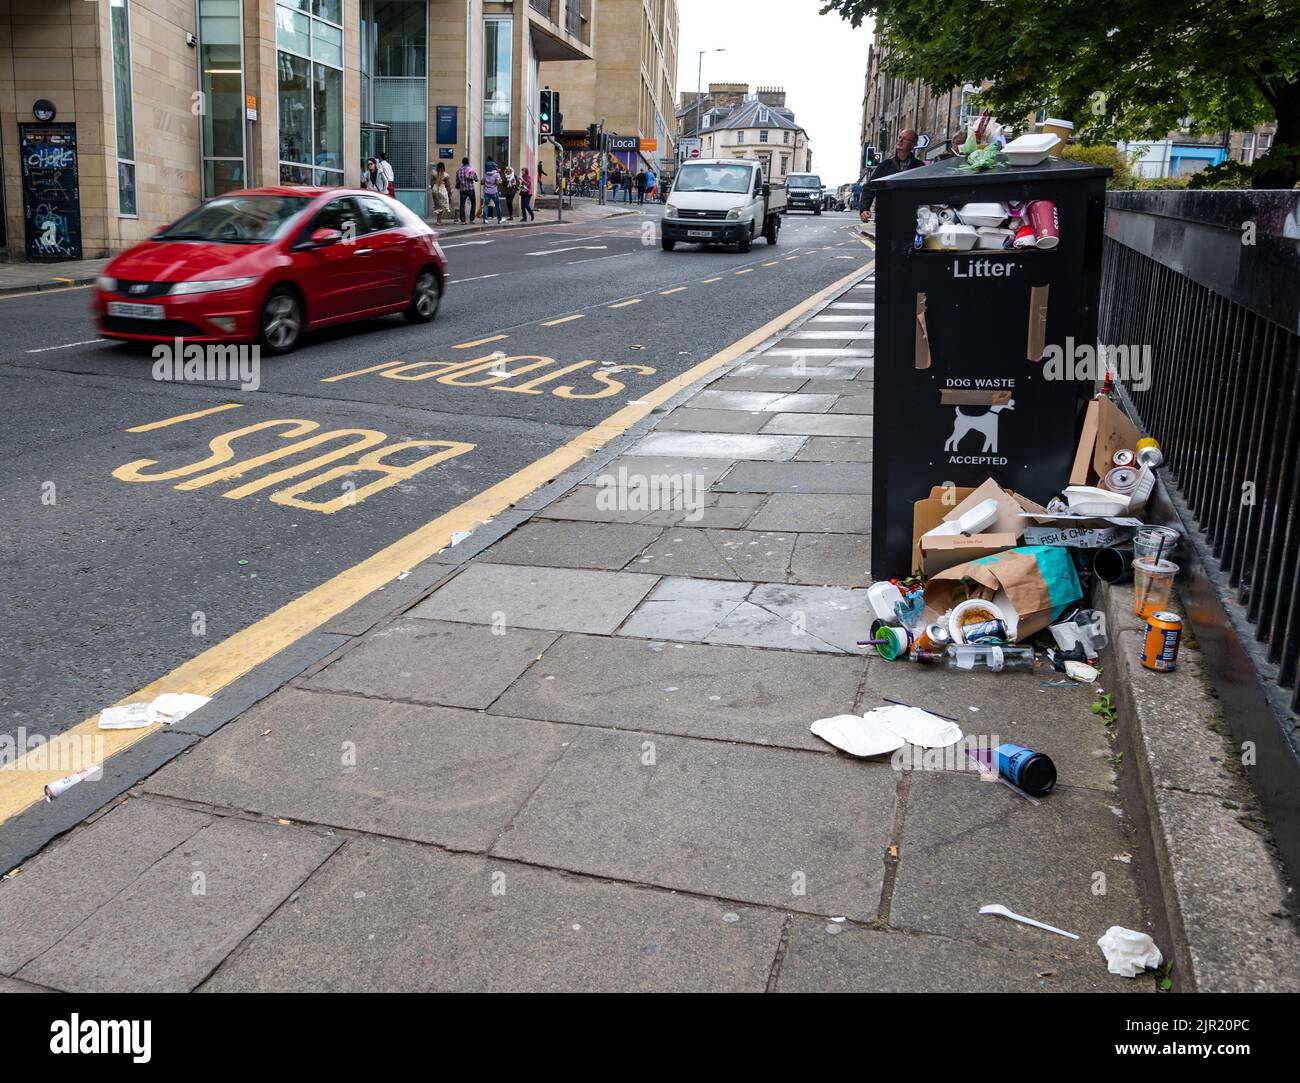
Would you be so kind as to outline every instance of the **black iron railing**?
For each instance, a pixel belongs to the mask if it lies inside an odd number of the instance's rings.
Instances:
[[[1099,341],[1106,346],[1150,347],[1151,372],[1118,385],[1143,429],[1159,439],[1166,459],[1161,479],[1189,535],[1185,577],[1189,616],[1237,740],[1259,745],[1258,764],[1247,763],[1294,869],[1300,852],[1300,680],[1300,341],[1300,192],[1111,192],[1108,201]]]

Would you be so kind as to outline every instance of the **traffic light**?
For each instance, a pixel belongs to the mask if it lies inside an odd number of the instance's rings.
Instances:
[[[551,90],[551,114],[553,131],[557,134],[563,133],[564,128],[564,120],[561,108],[561,96],[559,91]]]
[[[588,140],[588,148],[593,151],[598,151],[601,149],[599,145],[599,126],[594,123],[589,125],[587,130]]]
[[[557,96],[549,89],[543,89],[540,94],[539,125],[539,134],[543,137],[551,137],[554,131],[553,122],[553,98]]]

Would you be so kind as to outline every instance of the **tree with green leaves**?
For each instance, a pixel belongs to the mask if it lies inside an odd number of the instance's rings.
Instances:
[[[1084,142],[1165,138],[1170,131],[1184,129],[1194,133],[1245,129],[1276,120],[1274,147],[1257,165],[1252,179],[1255,187],[1291,187],[1300,181],[1300,0],[825,0],[822,14],[837,13],[857,28],[870,16],[878,21],[889,74],[922,81],[937,95],[963,83],[992,83],[979,97],[1005,123],[1043,108],[1074,121],[1076,136]]]

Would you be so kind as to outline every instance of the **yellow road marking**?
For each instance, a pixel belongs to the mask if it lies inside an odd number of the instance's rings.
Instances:
[[[715,283],[722,280],[721,276],[703,280],[702,279],[702,284],[708,284]]]
[[[736,275],[741,275],[751,273],[755,268],[746,268],[735,272]]]
[[[0,301],[33,296],[37,296],[88,289],[92,287],[93,283],[88,283],[83,285],[71,286],[45,290],[33,290],[20,293],[0,295]]]
[[[52,276],[52,280],[72,284],[75,280],[71,278],[58,276]]]
[[[244,404],[238,403],[228,403],[214,407],[166,419],[129,428],[125,431],[129,433],[140,433],[154,430],[236,408],[240,408]]]
[[[585,318],[585,314],[576,314],[550,321],[543,322],[541,326],[550,327]]]
[[[625,301],[608,305],[607,308],[616,309],[642,303],[642,299],[632,299]]]
[[[848,286],[872,267],[873,259],[711,357],[647,393],[572,440],[355,565],[347,569],[119,701],[123,704],[152,700],[165,691],[185,691],[210,696],[312,632],[360,600],[448,546],[454,532],[475,529],[618,437],[684,388],[738,358]],[[160,729],[158,724],[140,729],[99,731],[96,714],[47,744],[0,769],[0,825],[43,798],[44,786],[67,772],[36,767],[58,753],[51,747],[62,740],[82,742],[101,736],[106,760]]]
[[[687,290],[689,287],[682,286],[659,292],[661,296],[667,296]]]
[[[403,366],[407,362],[397,361],[388,361],[361,369],[334,376],[320,379],[320,382],[335,382],[368,373],[390,368]]]
[[[454,349],[469,349],[510,337],[504,333],[460,344],[453,346]]]

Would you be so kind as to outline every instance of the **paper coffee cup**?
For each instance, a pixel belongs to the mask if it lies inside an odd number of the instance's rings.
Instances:
[[[1029,223],[1032,228],[1036,247],[1043,249],[1054,249],[1059,243],[1059,228],[1056,202],[1048,200],[1035,200],[1028,205]]]

